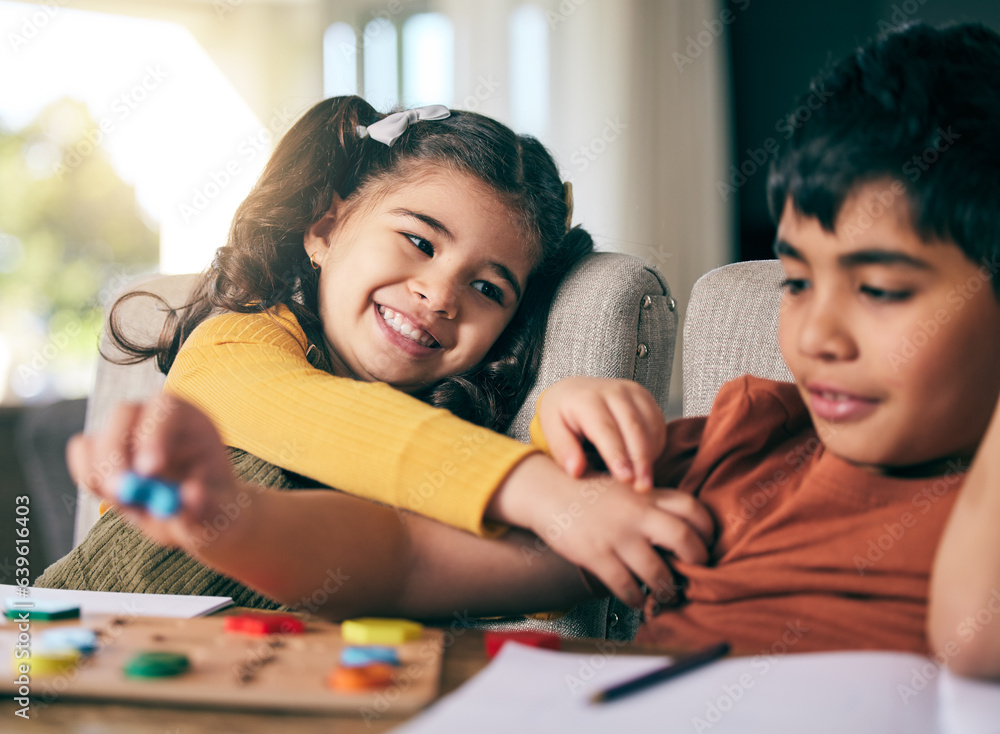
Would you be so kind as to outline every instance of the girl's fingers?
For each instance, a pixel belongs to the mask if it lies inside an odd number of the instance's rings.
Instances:
[[[615,597],[631,607],[638,607],[642,600],[642,594],[638,584],[626,565],[616,555],[610,554],[585,565],[587,569],[599,579]]]
[[[645,536],[651,544],[672,552],[679,560],[694,564],[704,564],[708,559],[707,545],[705,541],[691,524],[677,516],[667,512],[655,512],[649,512],[644,520]]]
[[[656,490],[654,493],[655,505],[662,510],[673,515],[687,523],[699,536],[705,545],[709,545],[713,543],[715,535],[715,519],[702,503],[687,493],[674,490]]]
[[[641,492],[651,490],[653,486],[652,464],[662,451],[666,431],[657,424],[663,424],[663,418],[654,402],[656,418],[652,418],[647,406],[641,405],[644,401],[642,396],[634,397],[626,393],[619,399],[609,401],[608,405],[622,438],[632,473],[634,487]]]
[[[633,477],[633,469],[625,442],[617,420],[603,399],[597,402],[581,406],[571,417],[569,429],[590,442],[598,452],[612,476],[619,481],[631,484]]]
[[[124,403],[115,407],[106,426],[94,439],[94,451],[92,458],[95,463],[92,471],[97,471],[114,488],[118,475],[131,467],[135,445],[132,439],[134,428],[142,412],[142,404]]]
[[[654,485],[653,466],[662,454],[666,446],[666,419],[661,409],[652,395],[643,389],[638,394],[633,396],[638,413],[642,416],[641,421],[645,429],[645,446],[647,452],[643,468],[643,489],[652,489]]]
[[[617,555],[633,574],[646,584],[651,589],[669,588],[673,580],[673,575],[668,565],[652,546],[645,542],[634,542],[618,550]]]
[[[587,468],[587,461],[579,439],[564,422],[561,416],[556,416],[555,420],[549,422],[544,426],[545,439],[548,443],[553,458],[558,465],[572,477],[579,478]]]
[[[100,475],[92,471],[93,461],[92,457],[93,451],[93,442],[92,438],[76,433],[68,442],[66,452],[67,463],[71,476],[76,484],[86,487],[90,491],[102,497],[104,488],[100,480]]]

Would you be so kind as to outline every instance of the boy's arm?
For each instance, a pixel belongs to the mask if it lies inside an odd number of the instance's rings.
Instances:
[[[931,577],[928,619],[928,634],[933,651],[947,658],[949,668],[963,675],[1000,678],[1000,536],[997,526],[1000,521],[1000,411],[996,409],[957,499],[938,548]],[[989,613],[991,623],[982,623],[983,609]]]

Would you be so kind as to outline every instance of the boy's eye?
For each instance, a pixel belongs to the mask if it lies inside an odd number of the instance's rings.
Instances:
[[[405,234],[406,237],[419,249],[426,254],[430,256],[434,256],[434,249],[432,243],[425,239],[416,235],[410,234]]]
[[[504,294],[502,289],[487,281],[474,281],[472,285],[475,289],[480,290],[484,295],[502,305],[504,304]]]
[[[889,290],[864,285],[860,287],[860,291],[872,299],[879,302],[889,303],[905,301],[912,295],[912,291],[902,290]]]
[[[781,282],[780,286],[783,291],[787,291],[791,295],[796,295],[806,288],[808,287],[808,281],[804,279],[786,278]]]

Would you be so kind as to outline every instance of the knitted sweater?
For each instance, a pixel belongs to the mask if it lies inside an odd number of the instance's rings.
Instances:
[[[324,357],[323,335],[308,333],[283,304],[261,314],[224,313],[204,320],[187,338],[167,376],[164,390],[197,406],[211,418],[224,443],[315,481],[350,494],[403,508],[481,535],[493,535],[500,529],[483,521],[484,511],[498,487],[517,463],[539,449],[458,418],[449,411],[433,407],[385,383],[361,381],[332,375]]]

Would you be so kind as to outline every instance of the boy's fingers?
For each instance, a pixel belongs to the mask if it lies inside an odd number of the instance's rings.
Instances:
[[[657,490],[654,495],[656,506],[686,522],[695,530],[706,545],[710,545],[713,541],[715,536],[715,521],[712,515],[702,503],[687,493],[674,490]]]

